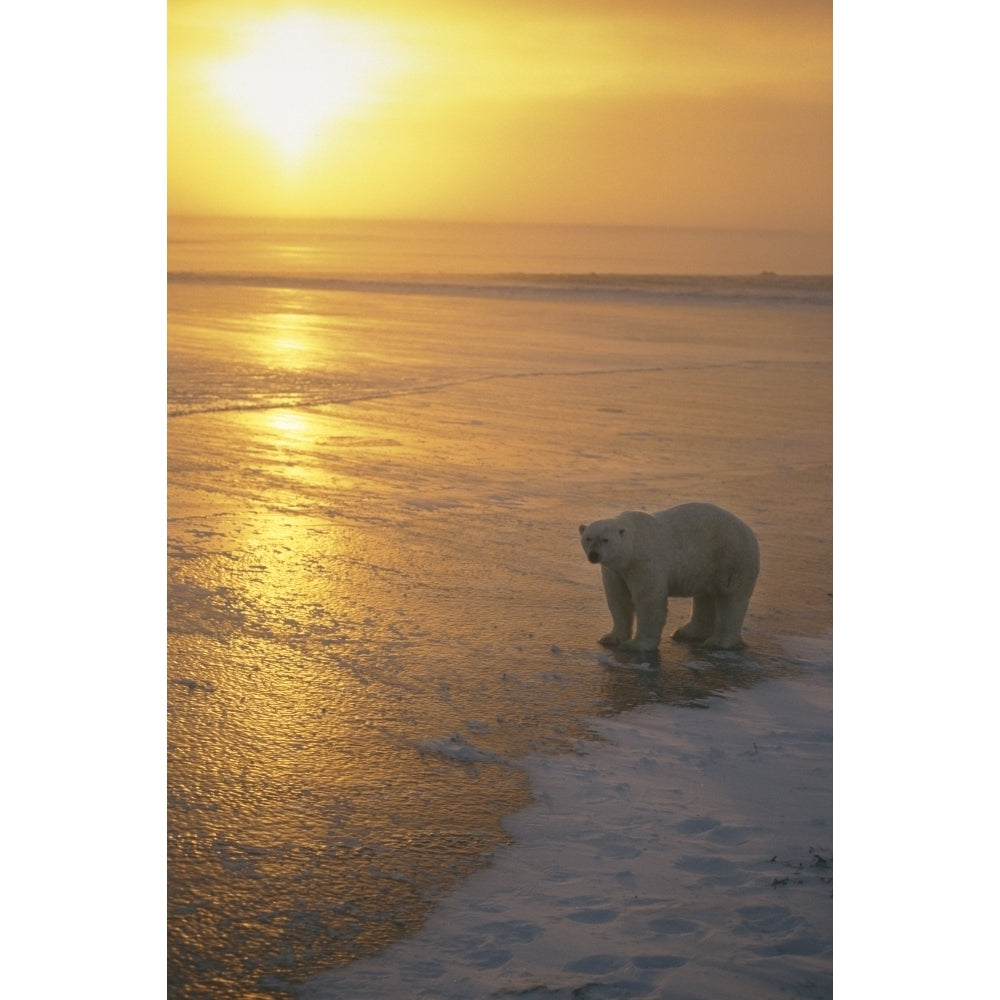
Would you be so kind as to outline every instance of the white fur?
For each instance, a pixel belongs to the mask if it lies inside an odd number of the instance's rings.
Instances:
[[[613,630],[600,639],[600,643],[625,650],[650,651],[658,647],[666,619],[668,597],[694,597],[692,620],[674,633],[674,639],[704,643],[709,648],[732,649],[742,645],[742,625],[759,570],[759,546],[753,531],[734,515],[711,504],[688,503],[652,515],[629,510],[615,517],[580,526],[581,543],[591,562],[601,564],[605,594],[613,621]]]

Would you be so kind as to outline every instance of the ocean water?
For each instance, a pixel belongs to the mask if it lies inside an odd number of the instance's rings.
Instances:
[[[725,693],[802,669],[782,653],[781,636],[825,636],[830,630],[830,379],[832,283],[830,276],[676,274],[665,268],[696,235],[668,247],[663,232],[173,220],[170,229],[168,300],[168,859],[168,995],[178,998],[288,997],[308,977],[373,954],[420,927],[436,902],[509,840],[502,818],[531,801],[531,787],[517,760],[528,754],[558,754],[594,738],[587,720],[653,702],[703,708]],[[659,654],[636,663],[613,657],[595,643],[608,618],[598,577],[579,549],[577,524],[630,508],[655,510],[694,498],[720,503],[747,520],[762,539],[763,571],[746,623],[747,650],[709,656],[665,639]],[[683,601],[672,603],[666,634],[685,620]]]

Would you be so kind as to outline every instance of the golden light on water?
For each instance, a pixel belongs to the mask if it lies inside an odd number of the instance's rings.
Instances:
[[[281,510],[288,502],[298,507],[306,495],[321,498],[337,488],[338,475],[335,464],[325,451],[321,443],[336,425],[336,420],[301,408],[280,408],[257,413],[249,423],[248,429],[258,443],[262,458],[268,455],[274,456],[268,463],[271,491],[262,498]]]
[[[578,720],[604,704],[616,710],[655,700],[689,703],[765,673],[690,668],[683,650],[658,670],[610,670],[591,658],[604,599],[575,542],[575,526],[597,490],[662,490],[664,482],[714,481],[721,494],[760,512],[777,496],[768,548],[775,563],[759,609],[792,607],[784,592],[813,594],[800,611],[778,613],[782,630],[826,627],[828,546],[818,537],[814,511],[823,509],[828,427],[828,310],[758,310],[744,322],[629,306],[464,298],[375,295],[177,281],[171,299],[172,388],[183,404],[169,427],[169,974],[175,999],[264,996],[263,983],[299,980],[383,947],[420,924],[431,903],[504,842],[499,817],[529,802],[524,776],[501,763],[581,739]],[[666,451],[650,447],[646,428],[686,427]],[[677,323],[671,378],[664,370],[662,328]],[[610,371],[607,332],[624,325]],[[279,241],[282,253],[309,244],[291,234]],[[640,453],[648,459],[645,480],[634,472]],[[800,526],[784,539],[785,514]]]
[[[266,333],[266,342],[264,346],[269,362],[283,369],[301,370],[311,368],[316,362],[316,353],[313,342],[316,334],[310,328],[309,318],[301,313],[290,312],[269,314],[262,325]]]
[[[305,434],[308,425],[308,421],[303,414],[295,410],[275,410],[268,413],[266,419],[269,426],[275,430],[280,432],[288,439],[285,443],[292,443]]]
[[[237,55],[208,63],[206,69],[212,93],[230,106],[246,126],[265,137],[287,163],[298,163],[332,121],[361,113],[378,99],[378,86],[403,65],[401,55],[369,25],[314,13],[298,12],[249,24],[244,28],[242,47]]]

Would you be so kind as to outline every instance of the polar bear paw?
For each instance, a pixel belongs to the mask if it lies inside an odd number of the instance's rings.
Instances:
[[[688,642],[700,642],[709,638],[710,633],[699,629],[690,622],[688,624],[678,629],[673,633],[672,638],[679,641]]]
[[[746,645],[741,637],[719,637],[713,636],[702,643],[702,648],[710,650],[734,650],[742,648]]]
[[[611,647],[616,647],[625,643],[628,641],[629,638],[613,631],[606,634],[598,640],[600,644]]]
[[[642,639],[638,638],[633,639],[629,639],[620,643],[620,649],[631,652],[640,652],[644,653],[654,651],[658,646],[658,639]]]

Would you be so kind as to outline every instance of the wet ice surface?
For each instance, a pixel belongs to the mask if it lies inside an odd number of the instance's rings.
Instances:
[[[751,998],[832,996],[832,744],[828,658],[810,663],[807,677],[774,681],[726,697],[702,712],[670,706],[646,707],[598,724],[603,743],[579,744],[574,753],[532,759],[527,763],[536,803],[504,822],[515,842],[440,904],[421,931],[374,959],[312,979],[300,995],[311,1000],[327,997],[590,997]]]
[[[671,721],[636,738],[668,789],[690,789],[709,772],[693,763],[708,750],[696,741],[728,719],[765,754],[766,734],[748,728],[758,694],[815,680],[816,649],[785,649],[781,636],[823,644],[830,629],[829,310],[497,302],[241,288],[236,295],[194,287],[171,290],[170,551],[169,575],[170,996],[267,996],[413,934],[431,989],[449,981],[455,950],[419,945],[421,923],[462,880],[510,841],[534,837],[521,810],[551,774],[566,784],[565,829],[591,830],[590,854],[610,861],[641,898],[686,899],[649,915],[648,928],[697,925],[686,938],[712,961],[652,937],[641,950],[588,946],[536,972],[550,983],[652,981],[723,968],[730,952],[706,908],[718,905],[715,878],[767,881],[764,860],[777,856],[775,878],[831,848],[819,827],[785,846],[768,847],[768,816],[745,816],[730,802],[691,804],[672,818],[718,825],[673,830],[688,848],[657,867],[659,882],[638,863],[671,828],[658,806],[630,832],[619,830],[621,802],[656,803],[657,781],[639,795],[629,741],[633,716],[592,721],[655,702]],[[658,657],[620,660],[595,644],[609,624],[598,573],[580,553],[576,524],[631,508],[654,510],[688,500],[710,500],[734,511],[758,531],[763,571],[748,616],[744,657],[710,656],[666,640]],[[626,898],[584,885],[510,918],[540,927],[546,955],[563,954],[559,940],[634,928]],[[788,948],[806,981],[827,954],[794,955],[823,922],[809,914],[786,933],[744,945],[743,965],[771,966],[787,960],[752,948]],[[497,990],[523,982],[509,932],[479,932],[468,951],[493,956]],[[727,871],[699,871],[734,829],[754,828],[753,856],[720,855]],[[606,769],[610,812],[569,792],[576,767],[598,793]],[[667,632],[684,621],[690,602],[675,601]],[[720,917],[733,940],[741,918],[734,908]],[[691,744],[682,754],[670,740],[680,731]],[[557,867],[535,882],[558,885]],[[793,733],[799,712],[778,722]]]

